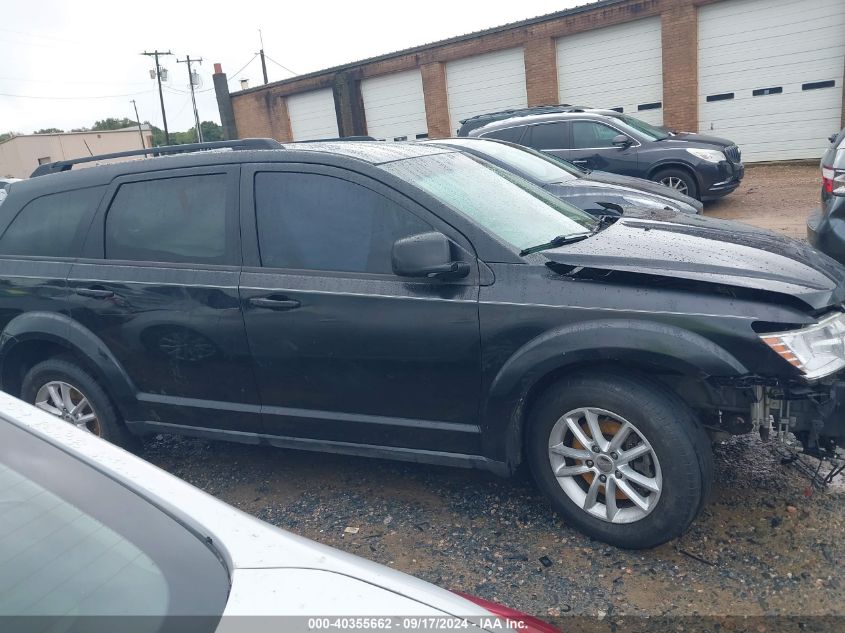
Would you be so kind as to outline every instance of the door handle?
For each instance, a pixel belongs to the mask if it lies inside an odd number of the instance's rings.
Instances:
[[[78,295],[86,297],[101,299],[105,299],[113,297],[115,293],[113,291],[101,288],[77,288],[73,291]]]
[[[286,297],[280,297],[276,298],[272,297],[257,297],[248,299],[250,304],[257,307],[278,310],[289,310],[297,308],[301,305],[299,301],[294,299],[290,299]]]

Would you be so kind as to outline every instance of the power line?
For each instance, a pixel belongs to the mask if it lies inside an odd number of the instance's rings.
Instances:
[[[280,63],[273,60],[270,56],[265,54],[266,59],[277,65],[293,75],[299,74]]]
[[[112,95],[81,96],[77,97],[47,96],[25,95],[5,93],[0,93],[0,96],[13,98],[36,99],[80,100],[101,99],[105,99],[148,94],[152,91],[149,90],[139,92]]]
[[[66,81],[50,79],[34,79],[15,77],[0,77],[0,81],[15,81],[25,83],[38,83],[61,84],[73,85],[78,84],[82,84],[113,85],[117,84],[128,85],[145,85],[149,82],[145,81],[126,82],[124,81],[92,81],[80,80]]]
[[[259,55],[258,53],[255,53],[246,64],[245,64],[228,79],[228,83],[236,80],[238,75],[250,65]],[[213,91],[215,87],[211,87],[205,89],[196,91],[198,94]]]
[[[237,71],[233,74],[232,78],[228,80],[231,81],[235,80],[236,76],[242,72],[248,66],[258,57],[258,53],[255,53],[252,58]]]

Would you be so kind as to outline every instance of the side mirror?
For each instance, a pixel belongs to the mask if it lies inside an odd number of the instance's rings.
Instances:
[[[408,277],[423,277],[435,279],[454,279],[467,276],[471,270],[468,262],[458,261],[453,261],[450,242],[446,236],[438,232],[429,232],[395,240],[392,250],[392,265],[393,271],[396,275]]]
[[[828,137],[828,139],[831,144],[835,142],[837,137],[838,137],[839,132],[835,132]]]
[[[617,134],[611,141],[612,145],[618,147],[623,148],[627,147],[632,144],[631,139],[627,136],[623,134]]]

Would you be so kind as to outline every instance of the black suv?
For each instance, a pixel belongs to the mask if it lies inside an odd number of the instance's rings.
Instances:
[[[457,135],[500,139],[524,145],[560,157],[588,170],[598,170],[657,181],[694,198],[705,201],[725,196],[738,187],[745,173],[738,147],[729,140],[685,132],[674,132],[612,110],[604,110],[567,106],[543,106],[481,115],[463,121]]]
[[[831,145],[821,159],[822,182],[821,193],[821,207],[810,214],[807,221],[807,233],[809,242],[818,249],[845,264],[845,127],[838,133],[829,138]]]
[[[38,173],[59,172],[15,184],[0,209],[0,369],[2,389],[114,442],[130,446],[138,434],[172,432],[251,443],[479,468],[507,475],[526,460],[540,487],[570,524],[608,542],[627,547],[649,547],[681,534],[702,507],[714,474],[709,434],[792,432],[813,454],[830,455],[845,442],[841,373],[845,363],[845,268],[805,244],[742,225],[668,211],[597,220],[527,181],[459,151],[413,143],[334,142],[292,145],[284,149],[270,140],[202,145],[234,149],[149,158],[71,171],[71,162],[42,166]]]

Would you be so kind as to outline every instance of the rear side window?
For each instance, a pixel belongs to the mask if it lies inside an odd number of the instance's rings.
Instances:
[[[227,263],[229,252],[226,227],[227,174],[209,174],[126,183],[120,186],[108,212],[105,227],[105,258],[141,261],[212,264]]]
[[[11,255],[24,255],[50,257],[72,257],[77,255],[78,240],[96,209],[104,192],[104,186],[46,195],[35,199],[24,206],[11,223],[0,239],[0,254]]]
[[[391,254],[394,241],[400,238],[431,231],[431,226],[391,200],[359,184],[326,175],[293,173],[257,173],[255,181],[256,216],[262,265],[268,267],[329,271],[392,274]]]
[[[555,123],[541,124],[531,126],[528,144],[529,146],[540,150],[555,149],[565,149],[569,147],[568,142],[568,123],[564,122]]]
[[[525,126],[521,126],[519,127],[507,128],[493,131],[482,135],[485,138],[490,138],[508,141],[518,144],[525,130]]]

